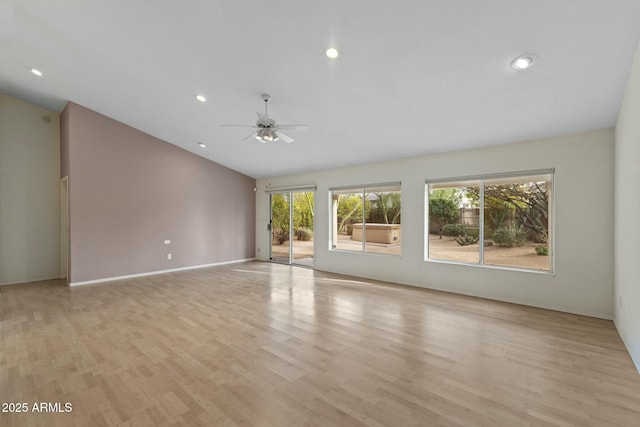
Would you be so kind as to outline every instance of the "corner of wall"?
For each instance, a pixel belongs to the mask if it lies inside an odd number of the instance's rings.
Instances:
[[[614,165],[615,169],[614,196],[615,217],[614,224],[614,323],[634,362],[636,367],[640,373],[640,284],[637,279],[640,275],[640,265],[636,262],[640,257],[640,249],[636,243],[640,235],[640,226],[637,220],[637,214],[640,210],[640,171],[637,166],[640,162],[640,124],[637,119],[640,114],[640,42],[636,48],[635,54],[623,100],[620,109],[615,131],[615,154]]]
[[[21,283],[60,277],[60,176],[59,151],[60,133],[58,113],[6,95],[0,95],[0,169],[2,173],[0,184],[0,283]]]

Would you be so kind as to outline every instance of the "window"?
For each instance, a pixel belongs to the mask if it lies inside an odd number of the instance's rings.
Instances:
[[[332,201],[332,232],[330,241],[332,250],[354,251],[359,252],[395,255],[401,255],[401,196],[400,183],[333,189],[329,193]]]
[[[478,201],[466,196],[478,192],[480,187],[479,181],[468,181],[466,182],[453,182],[429,185],[428,209],[429,219],[428,227],[429,233],[428,247],[430,259],[444,260],[478,264],[480,260],[480,250],[479,235],[479,214]],[[466,236],[463,244],[459,244],[457,236]]]
[[[434,260],[546,271],[552,271],[552,196],[553,170],[496,175],[474,178],[427,181],[427,259]]]

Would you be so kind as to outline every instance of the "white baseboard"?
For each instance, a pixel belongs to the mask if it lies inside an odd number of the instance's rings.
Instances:
[[[613,315],[610,313],[593,311],[572,307],[568,307],[560,305],[549,304],[543,302],[525,299],[511,298],[493,294],[487,294],[460,289],[454,289],[438,288],[437,290],[456,293],[471,296],[483,298],[492,300],[543,309],[578,315],[606,320],[613,320]]]
[[[63,278],[62,278],[58,275],[55,276],[38,278],[31,278],[23,280],[17,281],[4,282],[0,283],[0,286],[8,285],[23,284],[24,284],[43,281],[54,280],[65,279]]]
[[[560,305],[549,304],[542,302],[525,299],[511,298],[493,294],[487,294],[479,292],[475,292],[456,288],[452,289],[442,288],[429,288],[437,290],[465,295],[514,304],[537,308],[590,317],[606,320],[613,320],[613,316],[611,313],[599,312],[572,307],[568,307]]]
[[[622,332],[620,328],[618,326],[614,317],[614,324],[618,333],[630,356],[639,374],[640,374],[640,354],[634,354],[631,350],[631,346],[627,345],[627,341],[625,336]]]
[[[255,258],[247,258],[249,259],[244,259],[220,262],[219,263],[215,263],[199,265],[183,267],[172,269],[160,270],[149,272],[127,275],[103,278],[85,281],[69,283],[69,286],[79,286],[100,283],[108,282],[127,279],[168,273],[210,267],[246,262],[255,260]]]
[[[315,270],[347,275],[397,284],[439,291],[475,297],[538,308],[591,317],[607,320],[613,320],[613,313],[598,312],[544,303],[539,301],[534,301],[526,299],[510,298],[495,294],[471,291],[466,289],[431,286],[425,284],[412,282],[401,281],[385,278],[361,275],[356,275],[352,273],[333,270],[319,269]]]

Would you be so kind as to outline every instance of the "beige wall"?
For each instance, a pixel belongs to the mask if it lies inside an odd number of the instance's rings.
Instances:
[[[258,181],[257,206],[258,254],[263,260],[268,256],[269,240],[268,230],[269,200],[265,192],[268,183],[275,188],[300,185],[317,185],[315,221],[315,262],[318,269],[473,295],[606,318],[613,318],[613,131],[608,129],[586,133],[465,151],[275,178]],[[505,270],[483,267],[445,264],[424,261],[425,231],[425,179],[430,179],[540,169],[555,168],[556,268],[554,274]],[[402,257],[329,251],[329,188],[373,183],[402,182]]]
[[[640,371],[640,43],[637,48],[627,87],[616,127],[615,144],[615,278],[615,323],[639,371]]]
[[[69,103],[62,114],[63,144],[69,176],[70,220],[70,275],[72,284],[123,276],[249,259],[255,257],[255,180],[127,126],[76,104]],[[167,260],[167,253],[172,253],[173,260]],[[170,246],[163,243],[165,239],[171,240]]]
[[[0,284],[27,282],[60,277],[60,183],[59,114],[4,95],[0,95]],[[44,114],[52,119],[48,124],[41,120]]]

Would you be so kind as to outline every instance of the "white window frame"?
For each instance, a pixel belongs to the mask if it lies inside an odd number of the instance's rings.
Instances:
[[[401,182],[388,182],[384,183],[380,183],[360,185],[354,185],[329,188],[329,216],[330,220],[329,235],[329,251],[334,252],[341,252],[357,254],[362,254],[384,256],[392,256],[397,257],[402,255],[402,239],[400,243],[400,254],[391,254],[368,252],[366,250],[366,233],[365,214],[366,204],[365,197],[368,189],[372,189],[390,187],[398,187],[398,192],[402,193],[402,187]],[[362,243],[361,250],[340,249],[336,247],[338,231],[335,222],[337,219],[337,205],[334,201],[334,192],[344,193],[348,192],[354,194],[362,194],[363,199],[362,210],[363,223],[362,238]],[[402,220],[400,224],[400,233],[402,233]],[[400,208],[402,218],[402,202]]]
[[[555,198],[555,168],[544,169],[500,173],[458,177],[436,178],[425,180],[425,231],[424,260],[428,262],[471,266],[496,269],[521,271],[555,275],[555,207],[556,203]],[[500,179],[514,179],[526,177],[540,176],[541,175],[550,175],[551,188],[549,218],[549,233],[547,245],[549,253],[549,270],[540,270],[521,267],[503,266],[484,263],[484,197],[485,181]],[[471,182],[476,181],[480,185],[479,196],[479,262],[477,263],[449,260],[433,259],[429,257],[429,186],[433,184],[445,184],[449,183],[454,184],[461,182]]]

